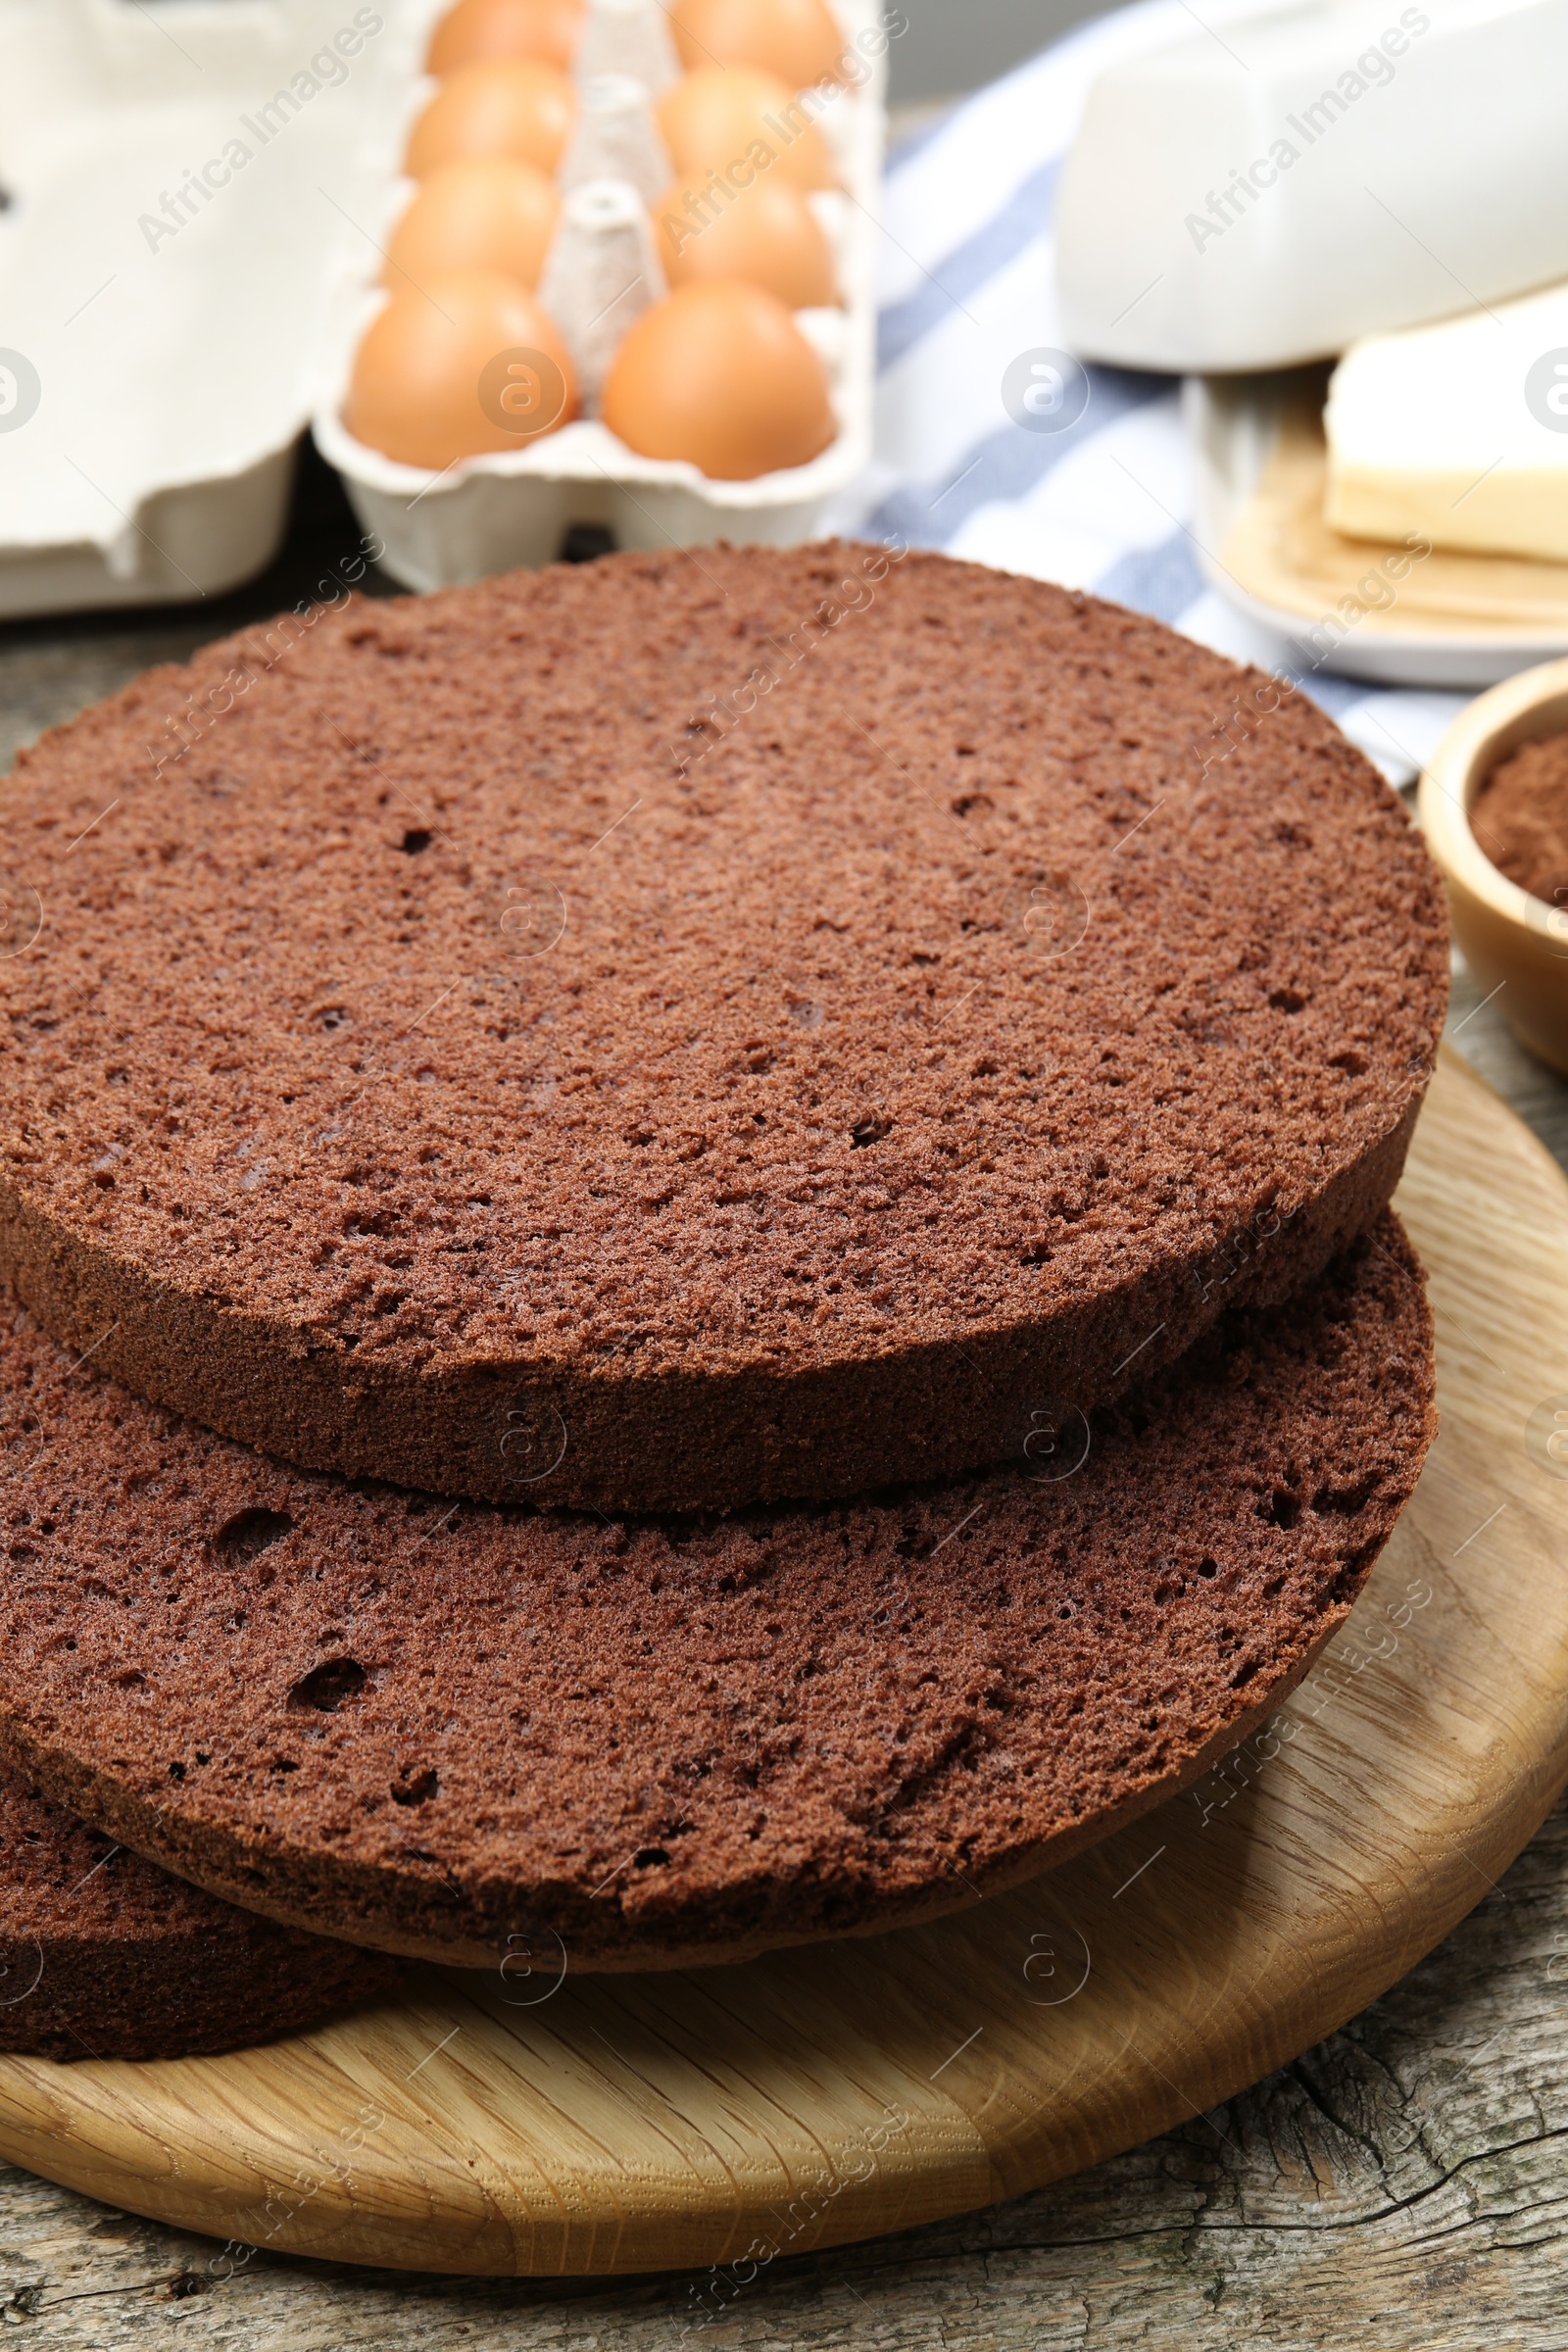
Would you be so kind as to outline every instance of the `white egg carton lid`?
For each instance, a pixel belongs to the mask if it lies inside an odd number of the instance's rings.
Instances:
[[[341,410],[359,338],[384,298],[376,284],[390,229],[415,191],[399,170],[409,126],[435,87],[419,72],[429,27],[449,0],[409,0],[386,44],[389,67],[405,75],[402,110],[387,109],[375,126],[381,149],[358,250],[338,249],[321,395],[312,427],[318,449],[341,475],[360,521],[381,541],[383,564],[406,586],[430,590],[551,561],[573,524],[606,527],[621,548],[692,547],[719,539],[784,545],[809,537],[826,502],[854,479],[870,458],[875,369],[876,218],[886,125],[886,46],[881,0],[833,0],[846,43],[861,60],[857,82],[823,103],[815,117],[844,183],[842,193],[815,199],[834,244],[843,308],[796,314],[827,365],[838,432],[830,446],[809,464],[746,481],[712,480],[691,464],[640,458],[597,420],[580,419],[514,451],[476,457],[438,472],[400,464],[357,441],[342,424]]]
[[[340,241],[354,237],[378,113],[402,97],[387,70],[397,0],[0,0],[0,177],[10,201],[0,216],[0,615],[180,600],[220,592],[265,567],[282,537],[295,449],[310,415]]]
[[[1563,128],[1563,90],[1568,87],[1568,0],[1323,0],[1246,15],[1205,7],[1184,37],[1121,61],[1094,83],[1060,187],[1056,226],[1057,274],[1066,340],[1084,358],[1164,371],[1210,373],[1284,368],[1338,354],[1361,334],[1418,324],[1568,276],[1568,141]]]

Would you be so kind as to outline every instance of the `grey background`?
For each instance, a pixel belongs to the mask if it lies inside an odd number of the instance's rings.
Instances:
[[[1121,0],[887,0],[888,6],[901,5],[909,28],[890,45],[891,104],[902,107],[918,106],[974,89],[1026,58],[1078,22],[1106,12]],[[140,6],[140,0],[120,0],[122,7]]]
[[[1077,23],[1106,12],[1117,0],[898,0],[908,20],[908,31],[890,44],[891,102],[899,107],[927,102],[975,88],[1026,58]]]

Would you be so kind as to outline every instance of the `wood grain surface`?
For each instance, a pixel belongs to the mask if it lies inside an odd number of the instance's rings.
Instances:
[[[403,2000],[266,2050],[154,2066],[0,2060],[0,2150],[120,2205],[261,2248],[366,2263],[473,2273],[709,2272],[691,2323],[714,2327],[781,2259],[926,2222],[1033,2189],[1207,2109],[1334,2029],[1409,1968],[1484,1894],[1536,1827],[1568,1772],[1568,1480],[1528,1434],[1568,1387],[1568,1186],[1520,1122],[1451,1056],[1438,1072],[1399,1199],[1434,1287],[1443,1429],[1418,1493],[1345,1631],[1279,1715],[1191,1792],[1034,1885],[922,1931],[686,1975],[561,1982],[546,1936],[502,1979],[424,1973]]]

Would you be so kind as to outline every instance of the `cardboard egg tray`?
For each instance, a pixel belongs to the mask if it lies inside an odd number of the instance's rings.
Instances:
[[[447,0],[408,0],[386,41],[388,67],[403,76],[402,107],[386,109],[377,122],[379,179],[358,249],[340,248],[333,278],[322,394],[313,424],[318,447],[342,475],[359,517],[383,545],[385,565],[408,586],[429,590],[554,559],[572,525],[601,525],[623,547],[647,549],[729,539],[784,545],[809,536],[825,503],[859,471],[870,456],[875,332],[876,214],[885,130],[886,57],[881,0],[834,0],[846,40],[864,61],[865,79],[825,102],[816,119],[844,184],[843,193],[817,200],[833,240],[843,308],[796,315],[828,366],[839,433],[810,464],[742,482],[709,479],[692,464],[639,458],[597,420],[578,420],[513,451],[466,460],[439,474],[400,464],[356,441],[342,425],[340,412],[357,344],[380,301],[381,249],[415,189],[399,171],[408,128],[436,86],[419,74],[429,30]]]
[[[389,69],[404,34],[396,0],[0,0],[0,181],[8,200],[0,215],[0,615],[190,599],[223,590],[266,566],[283,532],[295,449],[316,400],[333,288],[374,188],[385,117],[401,106],[407,75]]]

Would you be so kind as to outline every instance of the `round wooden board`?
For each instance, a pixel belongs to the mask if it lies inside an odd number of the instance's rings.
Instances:
[[[557,1981],[545,1945],[499,1979],[422,1971],[398,2001],[290,2041],[221,2058],[148,2064],[0,2059],[0,2152],[108,2202],[239,2243],[313,2256],[421,2270],[544,2275],[693,2269],[692,2318],[717,2314],[776,2256],[935,2220],[1035,2187],[1213,2106],[1342,2023],[1405,1971],[1478,1901],[1545,1814],[1568,1772],[1568,1439],[1559,1470],[1544,1447],[1558,1400],[1568,1429],[1568,1185],[1520,1122],[1450,1054],[1434,1082],[1398,1201],[1432,1276],[1443,1429],[1415,1497],[1343,1634],[1266,1730],[1178,1799],[1031,1886],[923,1930],[696,1973]]]

